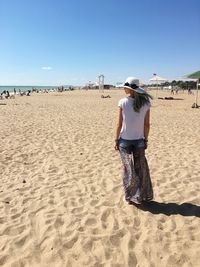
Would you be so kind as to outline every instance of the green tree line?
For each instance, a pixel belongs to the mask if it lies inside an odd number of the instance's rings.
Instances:
[[[196,82],[194,81],[184,81],[178,80],[180,81],[173,80],[172,82],[168,82],[162,83],[162,86],[165,87],[169,86],[176,87],[176,86],[182,89],[185,89],[186,90],[190,88],[191,89],[195,89],[196,87]],[[154,87],[158,85],[155,84],[151,84],[150,86]]]

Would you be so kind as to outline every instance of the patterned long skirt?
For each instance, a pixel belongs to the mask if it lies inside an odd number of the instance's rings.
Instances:
[[[138,205],[140,202],[145,201],[149,201],[153,199],[153,190],[150,176],[148,164],[145,156],[145,152],[144,148],[134,148],[132,145],[132,148],[128,147],[130,148],[119,147],[119,150],[122,161],[123,167],[123,184],[125,192],[125,199],[128,201],[132,201],[136,203],[134,200],[138,200]]]

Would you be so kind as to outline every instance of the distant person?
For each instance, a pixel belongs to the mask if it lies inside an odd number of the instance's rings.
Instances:
[[[191,88],[188,88],[188,93],[189,95],[193,93],[192,92]]]
[[[5,90],[3,91],[2,91],[1,95],[6,94],[6,90]]]
[[[101,94],[101,98],[111,98],[111,96],[109,95],[106,96],[102,95]]]
[[[26,94],[26,96],[30,96],[31,90],[28,90]]]
[[[125,193],[125,200],[130,203],[140,204],[144,201],[151,201],[153,198],[153,192],[149,169],[145,154],[145,149],[147,148],[149,131],[150,129],[150,100],[151,96],[139,87],[139,80],[133,77],[128,77],[124,84],[124,88],[125,92],[128,96],[121,99],[118,104],[119,108],[119,113],[118,124],[116,132],[115,149],[119,151],[121,158],[124,172],[123,175],[123,182]]]
[[[6,97],[6,99],[10,98],[10,94],[9,91],[6,91],[5,99]]]
[[[3,97],[4,94],[6,99],[6,90],[5,90],[1,92],[1,96],[0,98],[2,101]]]
[[[174,91],[172,87],[171,91],[171,95],[174,95]]]
[[[16,89],[14,87],[14,94],[16,94]]]

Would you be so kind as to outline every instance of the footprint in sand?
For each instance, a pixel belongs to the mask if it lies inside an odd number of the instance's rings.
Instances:
[[[78,235],[77,235],[70,240],[64,243],[63,246],[64,248],[71,249],[77,241],[78,239]]]
[[[88,227],[89,226],[96,224],[97,222],[95,218],[88,218],[85,223]]]
[[[129,251],[128,258],[128,265],[129,267],[136,266],[137,266],[137,259],[135,254],[132,250],[130,253]]]

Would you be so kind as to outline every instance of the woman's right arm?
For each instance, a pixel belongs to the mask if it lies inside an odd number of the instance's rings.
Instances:
[[[122,113],[122,109],[120,106],[119,110],[118,121],[116,132],[115,139],[115,150],[118,150],[119,149],[118,142],[122,126],[122,119],[123,121]]]

